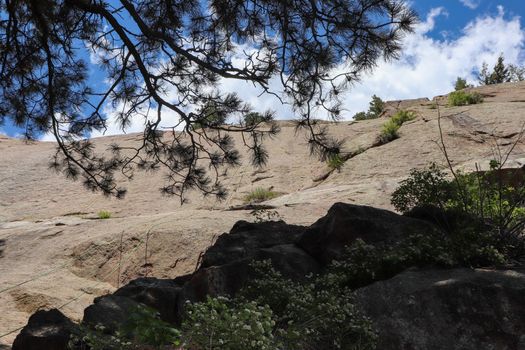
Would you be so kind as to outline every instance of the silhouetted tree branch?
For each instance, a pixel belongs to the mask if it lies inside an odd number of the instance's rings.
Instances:
[[[412,30],[417,16],[400,0],[333,0],[329,1],[225,0],[200,1],[194,0],[133,1],[75,0],[0,0],[0,123],[8,119],[24,129],[28,140],[50,132],[55,135],[58,145],[51,167],[73,179],[82,178],[87,188],[120,197],[126,192],[116,184],[117,171],[130,179],[136,169],[151,170],[163,168],[168,171],[167,182],[161,191],[184,198],[185,191],[194,189],[223,198],[226,192],[219,182],[219,168],[239,164],[239,156],[230,133],[241,132],[244,147],[251,151],[253,165],[258,166],[268,161],[263,139],[278,132],[270,111],[257,123],[227,123],[251,112],[251,107],[236,95],[221,92],[218,84],[221,79],[235,79],[249,82],[291,106],[299,118],[297,126],[307,129],[312,153],[323,157],[339,152],[341,143],[333,139],[315,121],[313,116],[324,111],[336,120],[340,114],[340,94],[381,59],[398,58],[402,36]],[[90,132],[106,130],[108,119],[103,108],[108,104],[120,110],[117,120],[124,131],[134,118],[144,118],[145,127],[140,144],[135,147],[111,146],[111,156],[96,153],[89,138]],[[90,53],[96,55],[108,83],[102,90],[88,81],[89,64],[84,61]],[[168,127],[160,125],[165,111],[177,114],[178,121]],[[280,85],[276,91],[269,82],[276,78]]]

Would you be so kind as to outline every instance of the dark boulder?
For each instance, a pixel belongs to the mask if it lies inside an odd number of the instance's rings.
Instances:
[[[442,234],[435,226],[425,221],[402,216],[390,211],[371,207],[340,203],[336,203],[329,210],[327,214],[308,228],[298,241],[297,245],[315,258],[324,265],[329,264],[332,260],[340,258],[346,246],[351,245],[356,239],[360,239],[369,244],[379,245],[383,244],[388,245],[396,244],[408,236],[415,233],[438,235]]]
[[[118,330],[126,321],[131,313],[139,307],[139,303],[127,297],[112,295],[106,295],[94,299],[94,303],[84,310],[83,323],[90,326],[103,326],[106,333],[112,333]]]
[[[289,225],[282,221],[273,221],[258,223],[251,223],[244,221],[238,221],[233,227],[228,234],[224,234],[219,237],[213,246],[208,249],[203,257],[201,267],[217,266],[229,263],[236,260],[241,260],[247,258],[252,258],[260,249],[272,247],[278,245],[290,244],[296,241],[305,231],[306,227],[294,225]]]
[[[411,349],[418,350],[521,350],[525,349],[525,274],[515,271],[484,270],[480,269],[426,270],[410,269],[389,280],[377,282],[356,291],[356,303],[372,320],[379,334],[378,349],[401,350]]]
[[[28,323],[17,336],[13,344],[12,350],[64,350],[68,349],[68,343],[72,334],[77,330],[77,326],[57,309],[52,309],[48,311],[44,310],[40,310],[35,313],[29,318]]]
[[[182,285],[175,280],[167,279],[160,279],[148,277],[134,280],[117,290],[114,294],[115,296],[126,297],[140,303],[159,311],[160,318],[167,322],[175,322],[177,319],[177,301]]]

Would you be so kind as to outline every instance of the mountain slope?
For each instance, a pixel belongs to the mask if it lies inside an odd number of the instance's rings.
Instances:
[[[328,123],[330,134],[345,140],[343,150],[345,155],[360,153],[346,161],[339,171],[330,172],[326,165],[309,156],[305,135],[295,132],[293,123],[281,121],[281,134],[266,143],[271,158],[265,169],[253,169],[246,158],[241,166],[227,171],[222,180],[231,193],[226,201],[219,203],[194,193],[190,195],[190,203],[181,207],[177,199],[162,197],[157,190],[162,184],[162,174],[137,173],[135,179],[127,185],[129,195],[120,201],[87,192],[80,183],[71,182],[49,170],[47,164],[54,150],[53,143],[38,142],[27,144],[22,141],[0,136],[0,240],[4,240],[0,269],[0,335],[24,325],[29,314],[40,308],[60,306],[69,317],[78,318],[84,308],[93,298],[135,277],[146,274],[161,277],[173,277],[194,271],[201,252],[215,240],[217,234],[227,231],[238,219],[255,220],[248,210],[229,210],[243,203],[244,197],[256,187],[270,188],[282,195],[265,203],[273,207],[286,222],[294,224],[310,224],[324,213],[335,201],[350,202],[391,209],[390,194],[413,167],[424,167],[433,161],[444,166],[445,160],[439,146],[438,111],[430,100],[420,100],[388,102],[386,112],[380,119],[357,122]],[[441,121],[445,143],[455,167],[472,171],[479,162],[483,167],[493,157],[498,144],[503,150],[515,141],[525,122],[525,82],[476,88],[486,98],[483,104],[460,107],[446,107],[446,97],[434,98],[440,105]],[[400,138],[382,146],[375,146],[381,126],[399,108],[413,110],[418,117],[400,128]],[[131,134],[96,139],[95,144],[102,150],[114,142],[126,144],[136,142],[139,135]],[[521,141],[511,155],[508,166],[516,167],[525,164],[525,144]],[[105,220],[97,219],[99,210],[111,211],[112,218]],[[9,345],[16,332],[0,340]]]

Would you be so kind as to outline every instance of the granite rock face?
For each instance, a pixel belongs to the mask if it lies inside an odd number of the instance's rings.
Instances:
[[[205,300],[207,296],[234,296],[253,275],[251,264],[254,260],[271,260],[274,267],[286,278],[300,280],[309,274],[321,274],[331,261],[340,257],[346,246],[359,239],[374,245],[395,245],[411,234],[444,235],[443,231],[430,222],[371,207],[336,203],[325,216],[309,227],[289,225],[283,222],[250,223],[243,221],[237,222],[229,233],[223,234],[203,256],[201,265],[194,273],[174,279],[141,278],[133,281],[112,294],[97,298],[92,305],[84,310],[84,325],[103,325],[107,332],[115,331],[124,323],[132,310],[141,303],[157,310],[163,320],[176,324],[182,320],[186,301],[196,302]],[[525,350],[525,274],[517,270],[512,271],[459,269],[418,269],[410,268],[392,277],[356,289],[356,302],[359,308],[372,319],[379,335],[379,350],[436,350],[447,349],[470,350]],[[76,325],[56,310],[35,313],[17,338],[14,349],[66,349],[67,339]]]
[[[378,349],[401,350],[439,350],[443,349],[458,350],[525,350],[525,271],[466,269],[437,270],[409,269],[389,280],[380,281],[356,291],[356,300],[361,309],[372,319],[379,334],[379,342]]]

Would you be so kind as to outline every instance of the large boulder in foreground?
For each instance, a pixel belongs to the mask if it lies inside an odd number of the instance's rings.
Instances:
[[[344,252],[345,247],[350,245],[357,239],[361,239],[368,244],[379,245],[385,244],[392,245],[413,234],[427,234],[438,235],[442,234],[435,226],[422,220],[402,216],[390,211],[364,206],[341,203],[335,203],[329,210],[327,214],[308,228],[296,244],[314,257],[324,265],[328,264],[333,260],[337,260]]]
[[[93,327],[102,325],[107,333],[112,333],[118,330],[126,321],[131,313],[135,311],[139,307],[139,303],[127,297],[114,295],[105,295],[94,299],[94,304],[90,305],[84,310],[83,323]]]
[[[35,313],[29,318],[28,323],[18,335],[14,341],[12,350],[63,350],[67,349],[71,334],[77,329],[77,326],[57,309],[52,309],[48,311],[44,310],[40,310]]]
[[[379,334],[378,349],[401,350],[525,350],[525,274],[517,271],[489,270],[478,269],[426,270],[410,269],[389,280],[377,282],[356,291],[356,303],[372,319]]]

